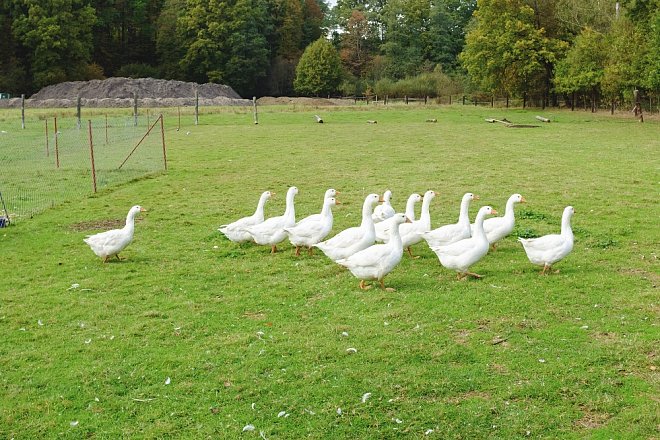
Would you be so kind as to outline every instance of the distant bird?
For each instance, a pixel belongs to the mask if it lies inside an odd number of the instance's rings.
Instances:
[[[522,195],[518,194],[514,194],[509,197],[506,206],[504,216],[485,219],[483,226],[492,249],[494,250],[497,242],[511,233],[514,227],[515,222],[514,205],[517,203],[525,203],[526,201]],[[473,230],[475,225],[470,225]]]
[[[376,244],[366,248],[344,259],[337,260],[337,263],[349,269],[354,276],[360,280],[359,287],[364,290],[371,288],[371,286],[364,285],[366,280],[375,280],[380,283],[380,287],[388,291],[394,291],[393,287],[385,289],[383,278],[388,274],[398,265],[402,257],[403,251],[403,246],[399,232],[400,225],[410,221],[406,217],[404,213],[398,213],[393,216],[393,224],[390,230],[390,238],[386,244]]]
[[[442,265],[447,268],[455,270],[459,279],[469,275],[478,278],[482,278],[482,276],[469,271],[469,267],[479,261],[489,251],[489,244],[483,228],[483,223],[486,215],[497,214],[497,211],[488,206],[482,206],[479,211],[476,218],[474,236],[457,241],[445,246],[430,247],[437,255]]]
[[[550,270],[552,265],[561,260],[572,251],[574,243],[574,238],[571,226],[571,219],[576,210],[571,206],[567,206],[563,211],[560,234],[551,234],[536,238],[527,239],[517,238],[522,244],[530,262],[536,265],[543,266],[541,274],[545,274]]]
[[[243,230],[249,233],[257,244],[271,246],[271,253],[276,253],[277,249],[276,245],[285,239],[287,235],[283,228],[295,225],[295,215],[294,198],[298,191],[297,187],[293,186],[288,189],[286,197],[286,207],[283,216],[272,217],[261,223],[243,228]]]
[[[122,229],[116,229],[88,236],[82,240],[88,244],[94,253],[98,256],[102,258],[104,263],[110,258],[114,256],[120,261],[119,253],[131,243],[134,233],[134,218],[141,212],[147,211],[139,205],[135,205],[129,209],[125,225]]]
[[[217,229],[226,236],[230,240],[237,243],[252,241],[252,237],[244,228],[264,222],[264,206],[274,193],[266,191],[261,194],[255,213],[250,216],[242,218],[234,222],[224,225],[222,225]]]
[[[391,217],[396,213],[390,202],[392,196],[392,192],[390,190],[386,190],[382,197],[383,203],[375,207],[372,216],[374,223],[377,224]]]
[[[340,203],[333,197],[329,197],[324,200],[324,205],[320,216],[303,222],[299,222],[293,226],[284,228],[284,230],[289,237],[290,243],[296,247],[295,252],[296,257],[300,255],[300,248],[304,246],[308,248],[308,253],[312,256],[312,247],[324,239],[331,231],[333,223],[332,207]]]

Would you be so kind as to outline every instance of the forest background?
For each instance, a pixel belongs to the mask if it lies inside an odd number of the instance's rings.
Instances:
[[[523,97],[536,104],[553,104],[560,96],[566,102],[581,96],[602,103],[632,101],[633,92],[657,98],[660,91],[660,0],[396,0],[337,0],[336,4],[317,0],[0,0],[0,92],[30,95],[45,86],[65,81],[99,79],[113,76],[162,78],[228,84],[242,96],[367,96],[374,95],[434,97],[459,93],[503,97]]]

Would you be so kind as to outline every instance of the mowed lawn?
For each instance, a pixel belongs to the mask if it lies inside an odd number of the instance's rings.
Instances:
[[[176,132],[176,115],[166,118],[169,171],[54,207],[31,219],[0,231],[0,438],[39,438],[443,438],[658,438],[660,422],[658,281],[660,126],[657,116],[640,125],[630,114],[501,109],[410,105],[384,108],[261,107],[257,126],[248,107],[203,112],[197,127],[188,115]],[[405,258],[384,281],[397,292],[358,289],[358,280],[320,253],[295,257],[288,241],[272,256],[268,247],[231,243],[216,230],[219,225],[253,213],[262,190],[278,193],[266,206],[266,217],[282,214],[286,189],[297,185],[296,218],[319,212],[324,191],[332,186],[340,191],[333,233],[358,224],[364,196],[391,189],[395,208],[402,211],[411,192],[437,191],[430,210],[433,228],[457,221],[461,195],[470,191],[481,197],[469,207],[472,220],[480,206],[489,204],[503,213],[507,197],[519,191],[528,202],[516,207],[517,229],[471,269],[485,278],[457,281],[455,273],[442,267],[425,242],[412,247],[420,259]],[[575,249],[554,268],[560,271],[544,277],[528,260],[515,235],[533,236],[559,232],[562,209],[574,205]],[[82,241],[85,235],[102,230],[89,225],[123,219],[134,203],[147,208],[137,223],[134,242],[121,254],[126,260],[103,264]],[[515,129],[484,122],[489,116],[540,127]],[[533,118],[540,113],[554,121],[544,125]]]

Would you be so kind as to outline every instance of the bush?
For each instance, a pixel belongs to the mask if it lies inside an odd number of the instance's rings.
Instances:
[[[159,69],[150,65],[141,63],[132,63],[121,66],[115,73],[115,76],[119,77],[138,78],[159,78],[160,74]]]

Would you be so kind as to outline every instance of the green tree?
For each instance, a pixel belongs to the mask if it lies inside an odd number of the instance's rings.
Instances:
[[[12,94],[17,94],[27,91],[28,81],[27,74],[23,64],[23,61],[18,51],[19,47],[12,33],[12,17],[10,13],[8,2],[0,2],[0,33],[4,36],[0,41],[0,72],[0,92],[8,92]]]
[[[463,49],[465,40],[466,27],[476,6],[476,0],[441,0],[434,3],[431,9],[428,56],[429,60],[434,64],[441,64],[446,71],[455,71],[459,66],[458,57]]]
[[[607,58],[607,46],[604,35],[589,28],[585,28],[575,40],[573,45],[568,51],[565,58],[557,63],[554,80],[555,90],[561,93],[589,93],[595,98],[600,91],[601,85],[604,75],[604,68]]]
[[[382,11],[384,27],[384,41],[381,48],[386,58],[386,73],[389,77],[397,79],[415,75],[426,67],[433,68],[429,62],[425,67],[423,62],[428,61],[428,54],[431,22],[430,17],[431,8],[429,0],[389,0]]]
[[[68,80],[81,80],[86,78],[93,48],[92,28],[96,18],[94,9],[82,0],[15,0],[11,11],[13,18],[12,35],[25,51],[25,63],[32,77],[33,85],[37,88]]]
[[[299,94],[309,96],[317,96],[330,94],[336,91],[342,79],[342,72],[341,61],[338,52],[330,42],[323,38],[320,38],[308,46],[301,57],[296,69],[296,77],[294,81],[294,88]]]
[[[185,55],[185,49],[181,40],[178,25],[179,18],[184,12],[185,4],[185,0],[166,0],[157,20],[156,47],[162,77],[170,79],[183,79],[181,67],[179,61]]]
[[[534,10],[521,0],[480,0],[474,15],[474,22],[466,37],[466,43],[460,59],[470,78],[480,90],[491,93],[505,93],[511,95],[533,94],[546,96],[548,85],[548,73],[557,59],[557,55],[565,49],[566,43],[548,38],[543,28],[536,29]]]
[[[247,96],[256,94],[267,72],[270,58],[270,50],[266,36],[271,34],[271,25],[266,0],[232,0],[226,1],[204,0],[188,0],[186,6],[177,23],[177,27],[185,52],[180,64],[182,70],[187,79],[199,82],[217,82],[231,85],[240,95]]]

